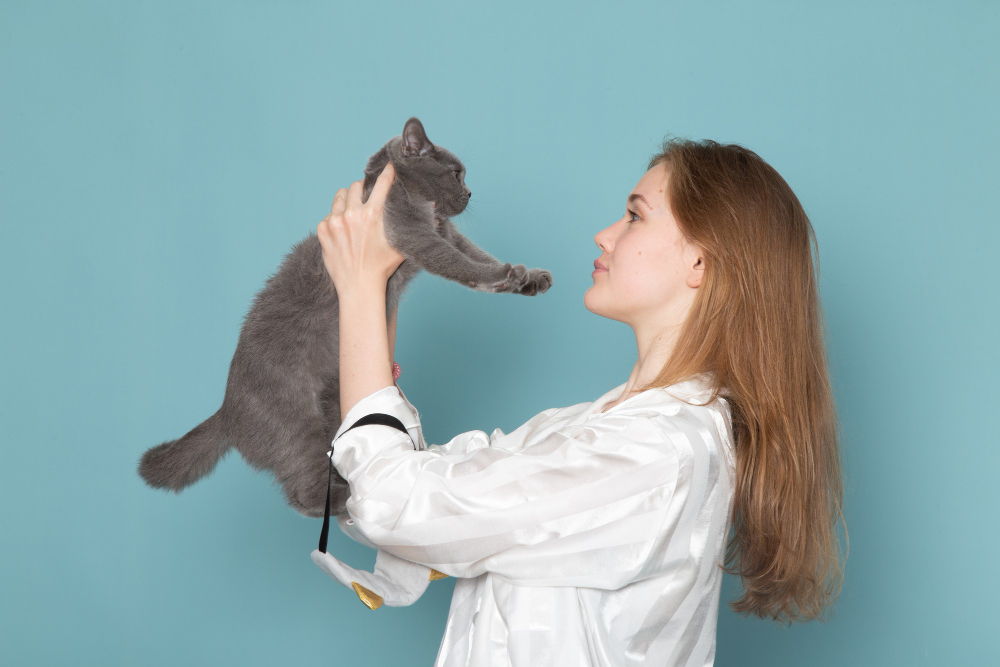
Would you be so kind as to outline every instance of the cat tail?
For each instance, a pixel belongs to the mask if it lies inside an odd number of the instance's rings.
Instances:
[[[212,472],[219,460],[229,449],[231,445],[221,427],[220,414],[216,413],[194,428],[180,439],[163,443],[147,450],[142,456],[138,466],[138,474],[152,487],[172,489],[177,492]]]

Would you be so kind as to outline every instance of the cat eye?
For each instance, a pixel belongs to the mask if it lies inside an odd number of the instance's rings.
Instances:
[[[460,174],[461,174],[460,170],[454,170],[454,173],[457,179],[461,180],[461,178]]]

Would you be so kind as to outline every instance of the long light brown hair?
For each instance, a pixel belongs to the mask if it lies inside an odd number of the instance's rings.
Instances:
[[[823,318],[818,291],[818,250],[812,225],[795,194],[777,171],[751,150],[735,144],[667,138],[646,169],[663,163],[668,173],[667,203],[685,239],[704,250],[705,272],[670,359],[649,387],[665,387],[704,371],[714,372],[713,400],[721,394],[730,404],[736,456],[736,473],[732,532],[726,550],[725,571],[740,577],[745,594],[729,604],[734,611],[788,622],[822,618],[839,594],[843,579],[837,527],[842,514],[843,486],[839,448],[840,428],[827,367]]]

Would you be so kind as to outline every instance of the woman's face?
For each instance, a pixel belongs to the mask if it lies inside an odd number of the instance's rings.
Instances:
[[[584,304],[591,312],[629,324],[634,328],[659,330],[682,322],[702,280],[704,263],[700,249],[696,246],[686,243],[669,208],[666,196],[668,174],[666,165],[661,163],[646,172],[629,195],[624,216],[595,235],[595,241],[603,252],[597,259],[607,270],[598,269],[592,274],[593,284],[584,294]]]

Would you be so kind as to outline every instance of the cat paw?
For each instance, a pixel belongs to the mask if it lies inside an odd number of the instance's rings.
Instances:
[[[515,293],[524,295],[533,296],[547,291],[553,283],[552,275],[549,271],[541,269],[531,269],[528,274],[525,284]]]
[[[518,293],[528,283],[529,277],[529,273],[527,268],[523,264],[513,265],[509,261],[503,265],[498,273],[502,276],[501,280],[488,285],[488,291],[500,293]]]

